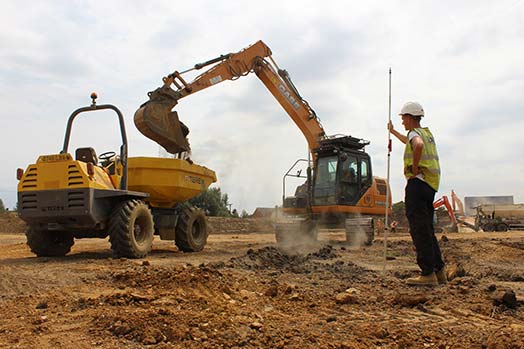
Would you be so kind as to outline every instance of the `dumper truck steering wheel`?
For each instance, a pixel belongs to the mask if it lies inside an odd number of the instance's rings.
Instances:
[[[117,154],[113,151],[107,151],[109,152],[105,152],[99,155],[99,157],[98,157],[100,161],[108,161]]]

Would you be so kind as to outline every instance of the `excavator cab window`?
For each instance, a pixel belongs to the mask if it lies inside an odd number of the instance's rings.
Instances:
[[[343,157],[345,158],[341,159],[340,174],[340,201],[343,203],[350,203],[354,201],[358,194],[359,190],[359,185],[358,176],[359,170],[358,157],[351,155]]]
[[[370,166],[369,159],[362,159],[361,162],[361,182],[363,187],[367,187],[367,185],[371,184],[372,179]]]
[[[338,162],[338,156],[328,156],[330,157],[318,158],[317,168],[315,172],[313,196],[315,204],[323,205],[336,204],[336,182]]]

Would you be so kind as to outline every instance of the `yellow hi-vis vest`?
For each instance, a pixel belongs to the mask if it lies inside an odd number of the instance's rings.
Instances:
[[[436,191],[438,191],[440,179],[440,171],[439,160],[434,137],[428,128],[416,128],[411,131],[415,132],[421,137],[424,144],[420,160],[418,165],[420,174],[421,172],[425,182],[429,185]],[[404,155],[404,175],[408,178],[413,177],[413,148],[409,139],[407,140]]]

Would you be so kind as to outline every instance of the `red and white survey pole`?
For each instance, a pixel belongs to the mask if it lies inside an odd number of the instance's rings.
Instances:
[[[386,271],[387,251],[387,235],[390,227],[388,214],[389,215],[390,190],[390,158],[392,147],[391,132],[389,128],[389,123],[391,123],[391,73],[392,75],[391,68],[389,68],[389,90],[388,113],[388,133],[387,170],[387,174],[386,181],[387,183],[386,200],[385,206],[386,208],[384,224],[384,261],[383,270]]]

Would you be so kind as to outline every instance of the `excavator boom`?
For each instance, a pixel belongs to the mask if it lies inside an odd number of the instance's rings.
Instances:
[[[304,135],[308,143],[310,151],[317,148],[321,139],[326,136],[324,130],[315,113],[306,101],[302,98],[285,70],[280,70],[271,57],[271,51],[261,40],[237,53],[229,53],[196,65],[191,69],[180,73],[176,71],[163,78],[164,85],[148,93],[149,99],[135,114],[134,119],[136,127],[147,137],[162,145],[167,151],[174,154],[190,150],[189,144],[186,137],[189,131],[180,121],[176,112],[171,110],[177,105],[179,99],[227,80],[235,80],[252,72],[256,74],[297,125]],[[184,79],[181,74],[200,69],[213,65],[188,84]],[[316,155],[312,153],[314,160]]]

